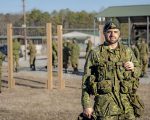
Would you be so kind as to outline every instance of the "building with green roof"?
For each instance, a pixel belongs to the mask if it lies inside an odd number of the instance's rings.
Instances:
[[[150,37],[149,33],[150,33],[149,19],[150,15],[150,5],[130,5],[128,6],[115,6],[109,7],[105,9],[97,16],[96,17],[99,22],[100,20],[100,22],[102,25],[105,21],[106,20],[114,17],[118,19],[118,20],[121,24],[121,28],[122,36],[124,39],[128,39],[128,40],[130,44],[132,40],[135,41],[140,37],[142,37],[146,38],[146,39],[149,44]]]

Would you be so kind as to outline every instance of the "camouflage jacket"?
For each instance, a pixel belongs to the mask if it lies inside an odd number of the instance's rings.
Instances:
[[[71,63],[75,63],[78,62],[79,57],[80,53],[80,47],[77,43],[73,43],[75,44],[72,44],[71,49]]]
[[[30,56],[35,56],[37,51],[36,48],[37,47],[33,44],[28,44],[30,45],[26,48],[29,50]]]
[[[119,43],[118,47],[114,50],[112,50],[108,47],[106,43],[103,44],[90,51],[88,58],[87,57],[86,62],[84,68],[84,74],[82,80],[82,96],[81,101],[82,99],[82,104],[83,108],[93,107],[91,105],[90,95],[93,95],[89,89],[89,84],[88,79],[90,76],[94,76],[95,77],[95,81],[98,83],[102,81],[110,82],[111,80],[112,84],[111,86],[107,86],[107,88],[114,87],[112,88],[116,90],[114,91],[120,92],[120,86],[119,81],[128,80],[131,75],[136,78],[137,78],[140,76],[141,70],[140,66],[133,52],[130,48]],[[132,61],[134,64],[134,71],[125,71],[122,64],[128,61]],[[94,66],[98,66],[99,69],[98,69]],[[95,97],[97,93],[94,93]],[[94,91],[98,92],[97,89]],[[99,72],[97,71],[99,70]],[[92,69],[93,68],[95,69]],[[92,80],[92,77],[91,78]]]
[[[140,43],[142,44],[138,45],[138,48],[140,53],[140,57],[147,56],[148,56],[149,52],[149,49],[148,44],[144,43]]]
[[[14,41],[16,42],[13,42],[13,55],[19,55],[19,51],[21,47],[20,43],[18,41]]]

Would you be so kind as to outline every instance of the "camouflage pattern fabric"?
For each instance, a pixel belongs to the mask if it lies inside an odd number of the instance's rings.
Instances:
[[[52,45],[52,64],[55,68],[57,66],[58,58],[57,48],[57,44],[56,41],[53,40]]]
[[[131,48],[133,52],[139,63],[140,63],[140,53],[138,49],[134,44]]]
[[[94,111],[93,116],[96,116],[95,120],[135,120],[135,115],[133,106],[131,104],[130,94],[132,94],[137,90],[132,90],[138,88],[138,79],[141,73],[140,70],[141,72],[140,66],[132,50],[129,48],[119,43],[119,44],[118,48],[114,49],[113,50],[108,47],[106,43],[104,43],[104,44],[97,47],[90,52],[85,64],[84,68],[84,73],[82,81],[82,105],[84,109],[87,108],[91,108],[92,106],[91,100],[90,99],[90,95],[95,96],[94,101],[95,101],[94,106]],[[128,61],[132,61],[134,64],[134,71],[126,71],[123,66],[123,63]],[[133,87],[133,82],[136,82],[137,87]]]
[[[19,53],[21,46],[17,39],[16,38],[13,42],[13,63],[14,71],[16,71],[17,73],[19,66]]]
[[[143,75],[146,74],[148,66],[149,50],[148,45],[148,44],[145,43],[145,41],[142,41],[142,43],[138,45],[138,47],[140,54],[140,61],[142,68],[142,73]]]
[[[80,48],[78,44],[74,41],[71,46],[71,63],[74,70],[74,72],[78,72],[78,63],[79,65],[78,61],[79,62]]]
[[[67,70],[70,64],[70,60],[71,52],[69,44],[71,44],[69,42],[65,42],[63,45],[63,66],[65,69],[66,74],[67,72]]]

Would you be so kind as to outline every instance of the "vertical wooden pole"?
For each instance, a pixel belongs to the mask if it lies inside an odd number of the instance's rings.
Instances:
[[[104,25],[102,24],[100,24],[99,27],[100,41],[101,44],[104,43],[105,39],[104,38],[103,29]]]
[[[150,42],[149,38],[150,34],[149,36],[150,31],[149,28],[150,24],[148,23],[150,23],[149,18],[149,16],[147,16],[147,40],[146,38],[148,46]]]
[[[128,45],[130,48],[131,44],[131,20],[129,16],[128,18]]]
[[[7,50],[8,58],[8,84],[9,88],[14,88],[15,86],[15,82],[13,78],[13,54],[12,41],[13,41],[12,36],[12,24],[8,24],[7,27],[7,38],[8,52]]]
[[[63,74],[63,56],[62,52],[63,54],[62,49],[63,51],[62,42],[63,44],[62,39],[62,25],[57,25],[57,29],[58,43],[58,78],[60,82],[59,81],[60,85],[60,89],[66,88],[65,87],[65,83],[63,79],[62,80]]]
[[[53,80],[51,79],[53,79],[52,75],[53,77],[52,70],[52,36],[51,23],[47,23],[46,25],[46,29],[47,41],[47,54],[48,58],[47,69],[48,78],[47,83],[47,89],[50,90],[53,88]]]

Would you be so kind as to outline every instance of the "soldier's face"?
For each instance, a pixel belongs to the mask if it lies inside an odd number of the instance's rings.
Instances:
[[[118,42],[120,35],[120,30],[118,29],[111,29],[107,30],[104,34],[105,34],[105,38],[108,43],[110,44],[114,44]]]

